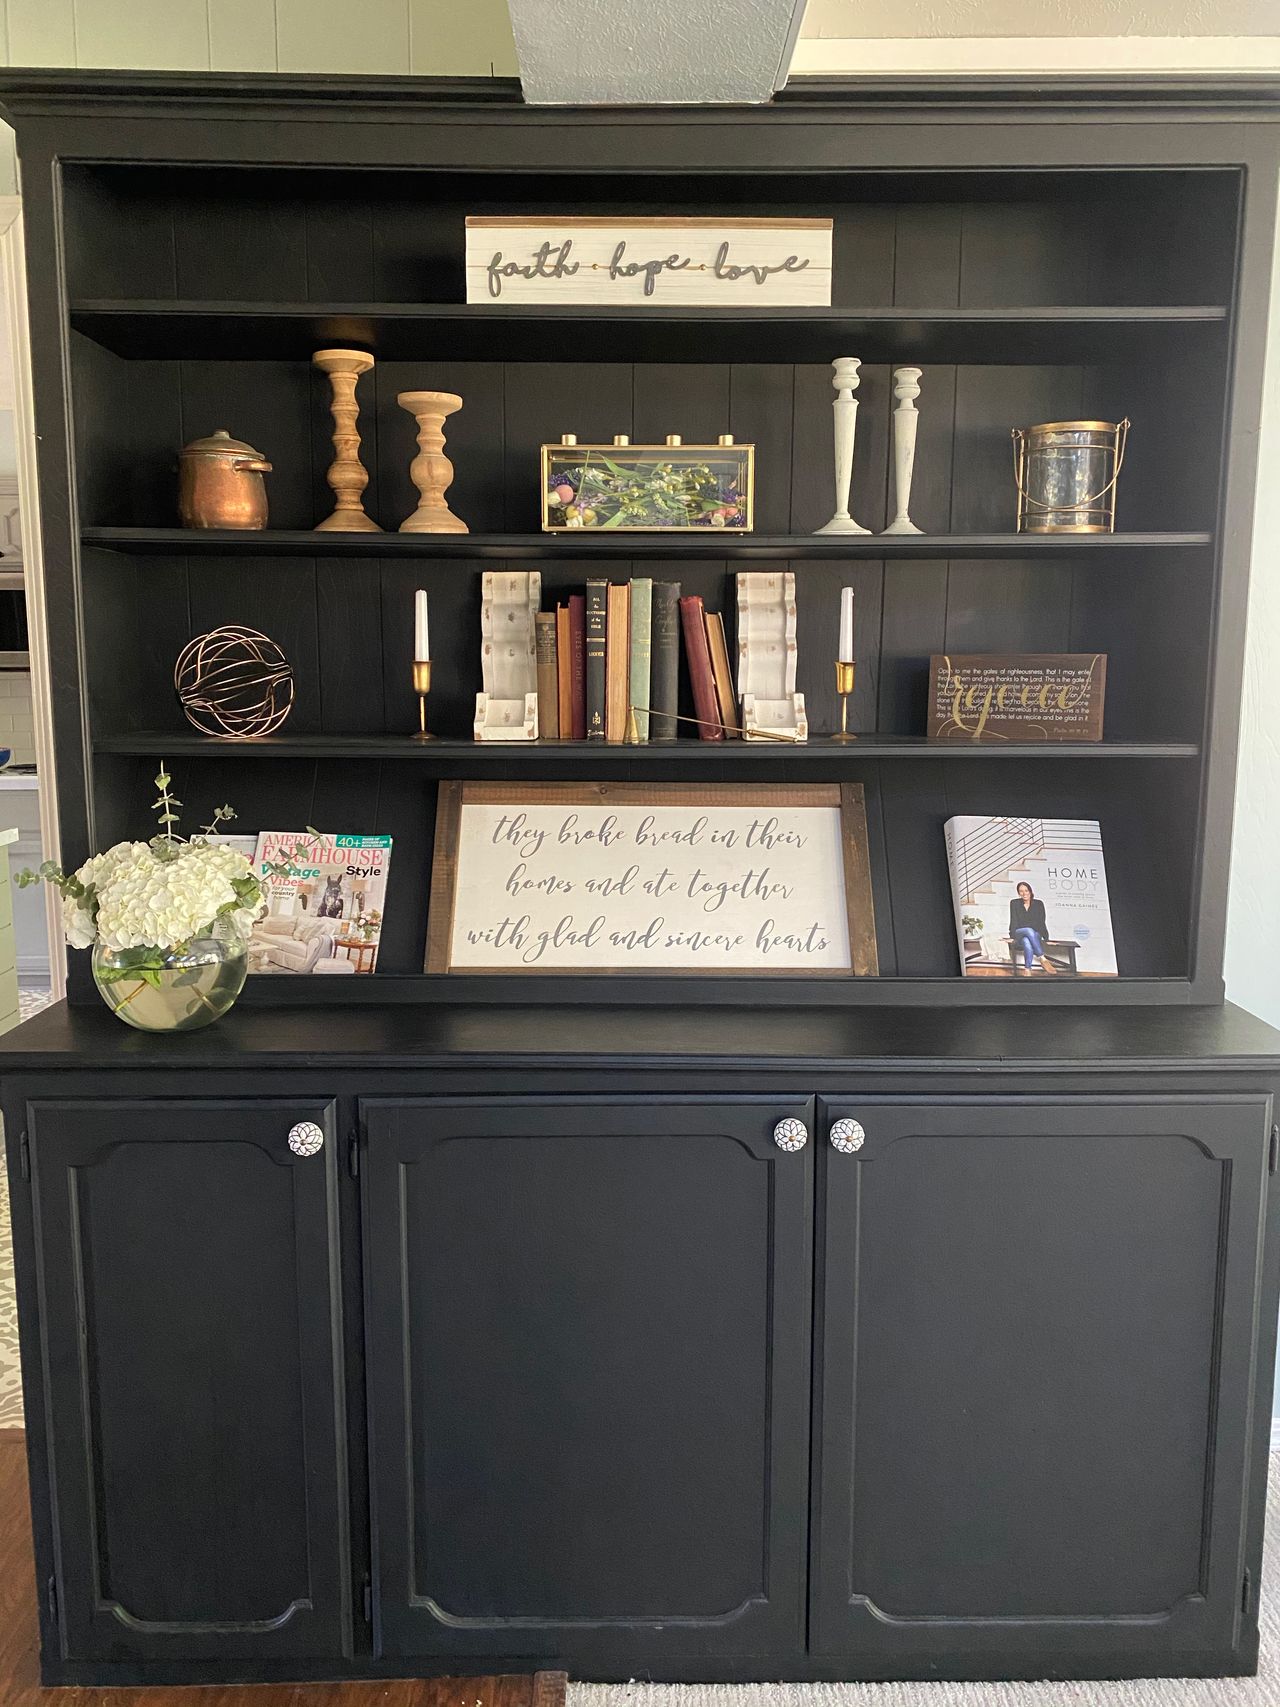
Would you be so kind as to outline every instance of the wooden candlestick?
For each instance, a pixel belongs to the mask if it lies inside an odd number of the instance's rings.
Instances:
[[[445,441],[443,423],[448,416],[462,407],[462,398],[454,394],[432,391],[411,391],[398,394],[397,403],[414,416],[417,423],[419,452],[411,464],[411,477],[420,494],[419,506],[400,526],[400,531],[434,533],[466,533],[470,529],[449,508],[444,496],[453,479],[453,466],[444,453]]]
[[[379,525],[364,512],[361,496],[370,478],[360,460],[360,436],[357,428],[358,408],[355,394],[358,377],[374,367],[374,357],[363,351],[348,349],[326,349],[313,353],[313,365],[329,376],[332,392],[331,408],[334,424],[332,439],[335,455],[326,479],[336,496],[334,512],[319,524],[315,531],[382,531]]]

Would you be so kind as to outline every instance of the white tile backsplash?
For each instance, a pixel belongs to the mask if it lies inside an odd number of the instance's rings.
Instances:
[[[0,744],[12,747],[12,762],[19,764],[35,764],[31,679],[29,673],[16,671],[0,671]]]

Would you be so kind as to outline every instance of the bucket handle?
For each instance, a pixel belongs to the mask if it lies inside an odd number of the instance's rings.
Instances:
[[[1034,498],[1023,487],[1022,480],[1024,439],[1027,429],[1015,428],[1011,430],[1014,447],[1015,483],[1019,495],[1027,505],[1044,510],[1067,508],[1074,510],[1092,508],[1113,489],[1116,483],[1124,463],[1128,432],[1131,422],[1126,418],[1117,425],[1116,465],[1109,481],[1096,494],[1077,500],[1068,506],[1053,505]]]

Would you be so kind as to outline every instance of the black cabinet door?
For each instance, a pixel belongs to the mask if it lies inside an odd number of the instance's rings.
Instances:
[[[347,1652],[350,1623],[340,1389],[333,1106],[321,1100],[194,1100],[36,1101],[28,1107],[53,1511],[62,1657],[73,1660],[323,1658]],[[298,1122],[312,1122],[323,1134],[323,1148],[305,1158],[291,1153],[288,1134]]]
[[[784,1116],[812,1122],[809,1100],[447,1099],[366,1102],[365,1227],[377,1613],[385,1654],[514,1654],[625,1666],[631,1656],[794,1653],[802,1643],[808,1452],[812,1144],[788,1154],[774,1143],[774,1124]]]
[[[1239,1633],[1257,1274],[1263,1235],[1270,1103],[1263,1095],[1208,1099],[873,1101],[829,1106],[819,1114],[825,1193],[821,1293],[822,1450],[815,1519],[813,1630],[819,1652],[854,1657],[853,1675],[1099,1675],[1226,1668]],[[832,1121],[852,1116],[866,1129],[861,1148],[842,1154],[828,1141]]]

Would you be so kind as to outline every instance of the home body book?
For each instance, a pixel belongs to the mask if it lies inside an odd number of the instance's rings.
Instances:
[[[1100,827],[1096,821],[964,816],[947,821],[945,835],[962,972],[967,976],[1004,977],[1115,977],[1117,967]]]

